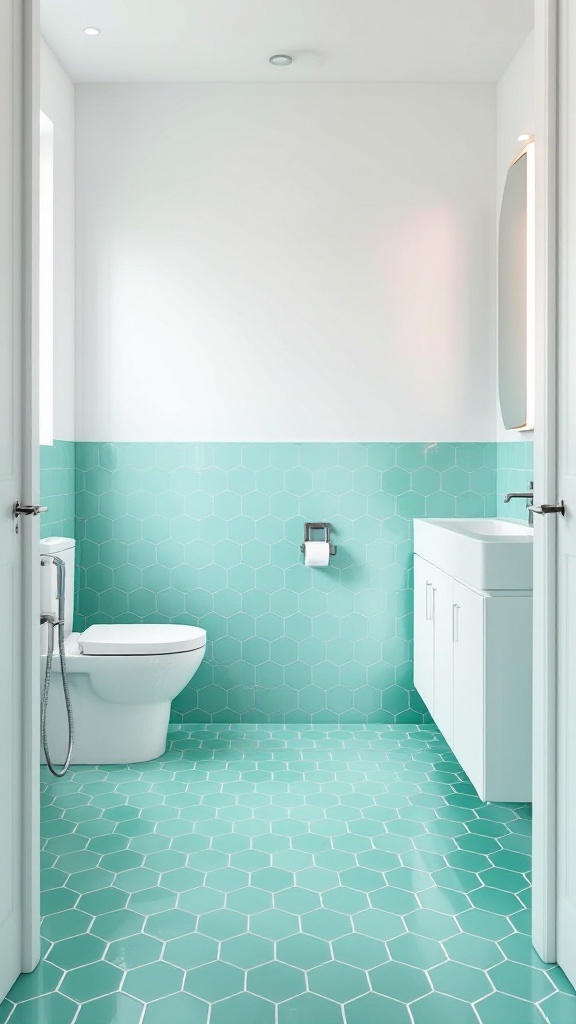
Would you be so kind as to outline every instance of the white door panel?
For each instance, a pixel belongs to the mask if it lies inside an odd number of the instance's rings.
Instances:
[[[31,970],[38,955],[38,940],[32,933],[37,917],[36,899],[38,863],[36,835],[32,825],[38,809],[32,804],[38,782],[30,783],[38,768],[38,732],[34,729],[30,653],[36,647],[31,635],[34,598],[28,585],[33,571],[33,548],[38,526],[22,523],[18,535],[11,512],[15,500],[30,501],[34,492],[34,473],[31,449],[36,443],[32,403],[33,273],[32,184],[34,168],[30,119],[32,90],[28,78],[23,89],[24,75],[32,72],[29,42],[37,11],[35,0],[4,0],[0,5],[0,122],[2,137],[0,148],[0,648],[2,655],[0,686],[0,1001],[23,969]],[[24,620],[30,636],[24,645]],[[38,705],[37,676],[34,691]]]
[[[564,499],[567,506],[566,518],[557,517],[558,542],[557,661],[558,782],[557,787],[557,958],[568,977],[576,986],[576,805],[576,461],[576,287],[576,200],[574,188],[576,177],[576,136],[574,130],[576,115],[576,13],[572,0],[561,0],[559,35],[559,85],[558,304],[558,493],[546,500]]]
[[[8,130],[5,144],[0,147],[0,222],[2,238],[0,249],[0,649],[2,653],[2,671],[0,677],[0,817],[0,948],[0,998],[4,995],[20,971],[22,938],[21,903],[22,880],[20,871],[21,851],[21,738],[22,726],[20,701],[22,674],[20,654],[21,636],[20,606],[21,554],[20,538],[16,536],[10,509],[21,488],[20,469],[20,407],[15,398],[19,394],[20,366],[18,288],[14,278],[14,267],[17,262],[15,243],[18,231],[14,173],[17,139]],[[15,78],[13,43],[16,12],[14,3],[3,3],[0,8],[0,124],[13,125]]]

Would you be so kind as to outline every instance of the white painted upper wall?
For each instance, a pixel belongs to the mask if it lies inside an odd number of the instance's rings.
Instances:
[[[497,189],[497,216],[499,212],[508,168],[521,149],[523,144],[518,142],[518,135],[525,133],[533,135],[535,126],[535,50],[534,33],[531,33],[515,56],[497,85],[496,151],[497,169],[496,185]],[[513,441],[533,439],[533,432],[507,431],[504,427],[497,400],[497,440],[506,440]]]
[[[82,440],[286,441],[291,440],[485,440],[495,437],[495,86],[474,84],[241,84],[77,85],[77,437]]]
[[[75,103],[74,86],[49,47],[42,40],[41,51],[41,108],[54,126],[54,161],[53,174],[54,196],[54,258],[53,265],[54,287],[54,438],[62,440],[74,440],[74,432],[75,274]]]

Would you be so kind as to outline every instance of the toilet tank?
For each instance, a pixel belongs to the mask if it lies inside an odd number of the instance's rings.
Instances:
[[[74,601],[75,540],[70,538],[54,537],[42,538],[40,544],[41,568],[41,584],[40,588],[41,614],[49,614],[57,618],[58,612],[57,581],[57,569],[51,558],[46,560],[42,566],[42,555],[56,555],[64,561],[66,574],[65,583],[65,635],[68,636],[72,631]]]

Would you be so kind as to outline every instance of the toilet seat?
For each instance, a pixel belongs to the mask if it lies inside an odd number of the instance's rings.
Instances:
[[[78,645],[84,655],[162,655],[193,651],[203,648],[206,643],[206,630],[196,627],[183,625],[154,623],[155,624],[109,624],[93,625],[78,636]]]

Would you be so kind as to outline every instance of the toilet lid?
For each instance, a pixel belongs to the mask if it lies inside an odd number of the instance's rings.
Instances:
[[[88,655],[141,655],[164,654],[193,651],[204,647],[206,642],[206,630],[196,627],[171,624],[103,624],[91,626],[78,637],[78,643],[83,653]]]

